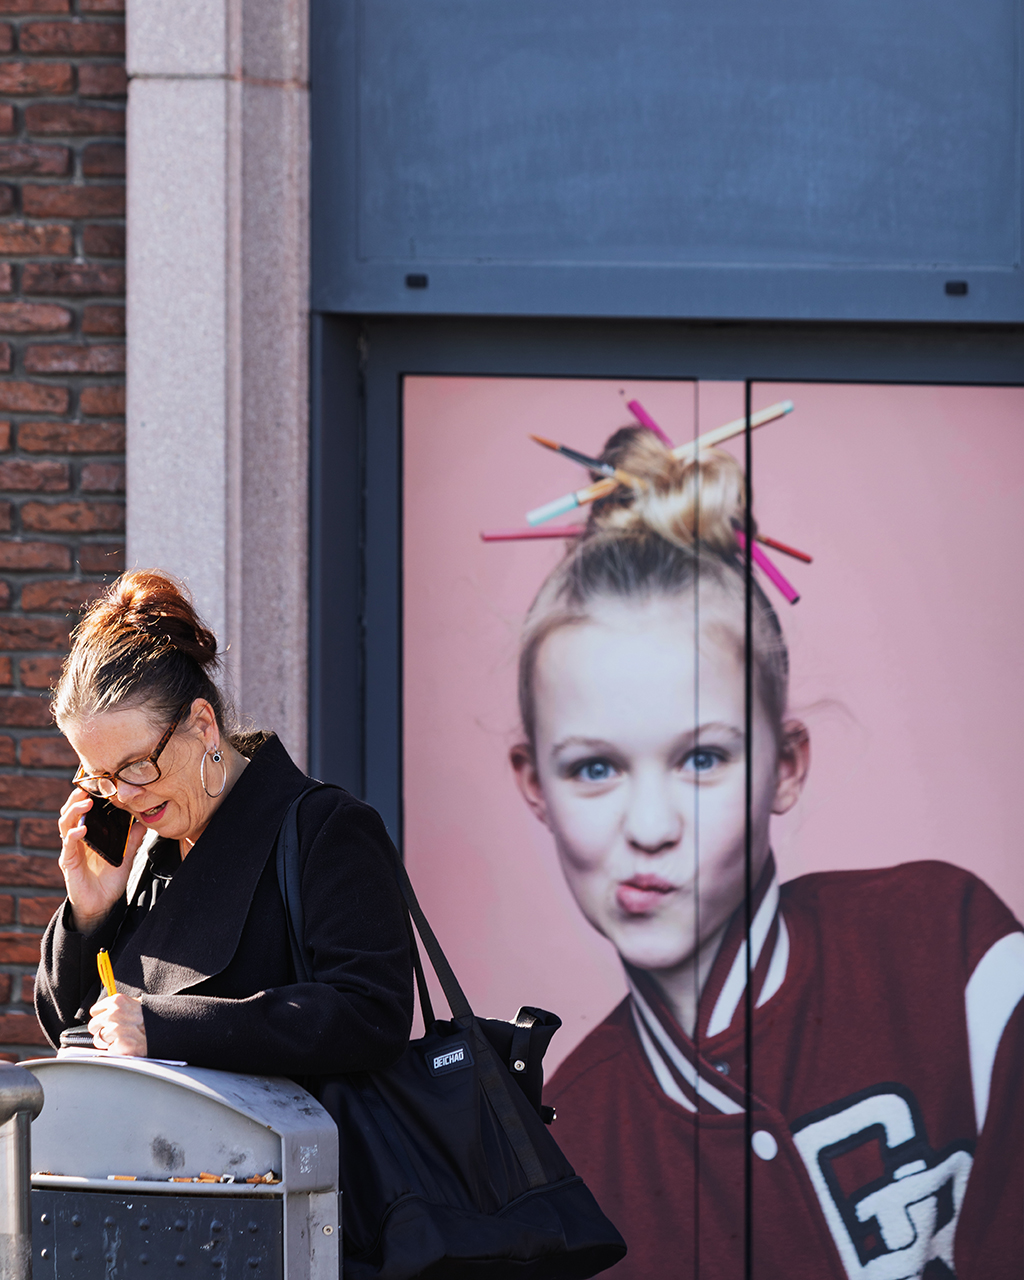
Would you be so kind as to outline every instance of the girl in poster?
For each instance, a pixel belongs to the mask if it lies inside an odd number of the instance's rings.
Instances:
[[[787,715],[788,656],[778,617],[756,583],[752,603],[752,738],[746,742],[745,576],[737,541],[745,504],[743,472],[728,454],[707,451],[694,462],[678,462],[641,427],[613,435],[602,458],[646,483],[639,492],[623,488],[594,511],[587,531],[544,584],[527,618],[520,659],[520,704],[525,739],[511,754],[522,795],[553,835],[564,874],[583,915],[616,947],[626,970],[630,995],[562,1064],[549,1088],[559,1142],[628,1242],[622,1278],[739,1280],[749,1247],[753,1276],[778,1280],[1008,1280],[1024,1272],[1024,1116],[1020,1086],[1024,1057],[1024,934],[1006,907],[974,876],[941,862],[909,861],[883,870],[818,873],[779,886],[770,847],[771,816],[796,805],[808,771],[809,743],[805,726]],[[748,955],[745,906],[749,751],[751,896]]]

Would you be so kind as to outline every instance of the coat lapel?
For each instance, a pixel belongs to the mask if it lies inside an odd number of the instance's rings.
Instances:
[[[175,994],[193,987],[224,970],[236,952],[258,882],[274,847],[280,823],[292,801],[309,782],[292,761],[274,735],[260,748],[229,793],[153,908],[126,944],[118,959],[118,981],[141,994]]]

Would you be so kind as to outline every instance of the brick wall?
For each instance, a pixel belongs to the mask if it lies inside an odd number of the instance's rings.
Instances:
[[[31,1011],[31,987],[41,931],[60,899],[56,813],[67,794],[75,758],[50,723],[46,698],[78,609],[122,566],[124,515],[124,60],[123,0],[0,0],[0,1058],[32,1057],[42,1039]]]

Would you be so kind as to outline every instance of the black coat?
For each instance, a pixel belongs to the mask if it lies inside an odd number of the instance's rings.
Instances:
[[[303,1077],[384,1068],[399,1058],[409,1037],[412,1013],[412,981],[408,931],[391,862],[392,846],[377,812],[340,789],[321,789],[304,798],[298,814],[305,935],[316,982],[296,984],[273,853],[279,827],[288,806],[308,782],[273,735],[255,753],[185,860],[178,859],[176,842],[158,841],[129,903],[123,898],[97,932],[85,937],[72,927],[66,902],[46,930],[36,988],[37,1013],[49,1040],[56,1046],[62,1029],[88,1020],[87,1009],[101,994],[95,959],[100,947],[109,947],[118,989],[142,999],[149,1056],[234,1071]]]

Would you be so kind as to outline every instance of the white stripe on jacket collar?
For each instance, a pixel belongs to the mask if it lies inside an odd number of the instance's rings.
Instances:
[[[627,971],[632,1016],[639,1040],[657,1081],[665,1095],[688,1111],[696,1111],[700,1102],[723,1114],[737,1114],[743,1109],[707,1078],[714,1068],[691,1057],[678,1042],[679,1028],[667,1029]],[[756,912],[751,928],[751,971],[756,967],[774,922],[778,918],[776,942],[755,1007],[761,1007],[781,988],[787,972],[790,948],[789,936],[783,916],[779,909],[780,896],[777,878],[773,877]],[[709,1022],[707,1037],[728,1029],[742,1003],[746,984],[746,940],[741,940]]]
[[[706,1035],[710,1038],[728,1029],[743,998],[747,979],[747,942],[744,938],[740,943],[727,978],[722,988],[708,1024]],[[750,930],[751,972],[756,967],[779,907],[780,893],[777,877],[773,877],[753,919]],[[788,935],[780,918],[779,938],[772,960],[773,967],[779,954],[779,945],[785,937],[785,951],[788,959]],[[780,986],[785,972],[783,967],[782,976],[777,979],[775,990]],[[767,997],[762,993],[756,1004],[762,1005]],[[765,988],[770,984],[766,979]]]

